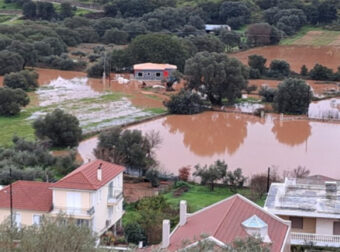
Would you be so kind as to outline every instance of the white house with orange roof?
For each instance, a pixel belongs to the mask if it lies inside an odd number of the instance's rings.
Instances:
[[[87,225],[98,235],[100,235],[112,227],[120,226],[120,221],[123,215],[123,172],[125,168],[121,166],[100,160],[95,160],[79,167],[56,183],[50,183],[30,181],[18,181],[12,184],[13,207],[15,212],[15,221],[18,226],[25,225],[39,224],[38,217],[46,214],[52,216],[56,216],[60,213],[65,213],[75,219],[79,225]],[[0,222],[10,215],[10,187],[8,186],[0,190]]]

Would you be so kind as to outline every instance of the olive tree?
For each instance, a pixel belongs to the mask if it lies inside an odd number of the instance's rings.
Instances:
[[[215,186],[215,184],[218,180],[222,180],[226,177],[227,171],[227,164],[223,161],[218,160],[213,164],[208,167],[207,165],[206,165],[202,167],[199,164],[195,166],[196,171],[193,174],[193,175],[201,178],[201,184],[205,185],[208,184],[210,188],[211,191],[213,191]]]
[[[219,53],[199,52],[194,57],[187,59],[185,66],[185,74],[188,79],[188,88],[200,91],[201,93],[206,95],[212,104],[222,105],[222,98],[227,98],[229,104],[234,103],[235,99],[241,97],[241,91],[247,87],[248,80],[248,72],[246,67],[241,62],[234,58],[230,58],[224,53]]]
[[[19,54],[15,52],[11,52],[6,50],[2,50],[4,51],[0,51],[0,75],[3,75],[7,73],[19,71],[23,69],[24,64],[24,60]]]
[[[137,130],[124,130],[124,132],[121,128],[117,127],[103,132],[99,135],[99,142],[96,149],[94,151],[96,157],[107,161],[115,163],[124,165],[134,169],[145,172],[151,167],[155,167],[157,163],[154,157],[153,150],[157,147],[160,142],[159,134],[152,132],[144,136],[142,135],[141,131]]]
[[[182,89],[179,93],[172,96],[171,97],[169,101],[165,102],[165,105],[168,109],[170,113],[177,114],[194,114],[202,112],[204,109],[204,104],[202,99],[198,94],[194,93],[191,91]]]
[[[4,87],[6,88],[0,88],[0,116],[11,116],[19,114],[21,107],[24,107],[29,104],[29,100],[30,101],[28,96],[23,90],[19,89],[14,89],[8,88]]]
[[[10,88],[18,88],[22,89],[26,91],[32,90],[38,87],[38,75],[35,71],[31,71],[23,70],[19,72],[13,72],[9,74],[6,74],[4,78],[4,85]]]
[[[274,107],[276,111],[280,113],[303,114],[307,112],[310,103],[312,98],[311,90],[309,85],[307,85],[305,81],[301,79],[290,78],[285,80],[278,85],[277,93],[274,98]]]
[[[35,130],[35,135],[40,139],[45,139],[49,140],[54,147],[72,147],[77,146],[81,138],[82,132],[81,128],[80,128],[78,119],[74,116],[66,113],[60,109],[56,109],[51,113],[49,113],[45,116],[34,121],[33,126]]]

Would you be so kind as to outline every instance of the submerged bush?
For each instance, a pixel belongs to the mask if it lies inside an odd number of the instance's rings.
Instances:
[[[202,112],[204,109],[204,104],[202,98],[197,94],[187,90],[182,89],[178,94],[171,96],[170,100],[166,102],[165,101],[165,105],[168,109],[170,113],[177,114],[194,114]]]
[[[30,101],[28,96],[23,90],[19,89],[4,88],[0,88],[0,115],[5,116],[11,116],[19,114],[21,107],[23,107],[29,104],[29,100]]]
[[[6,74],[4,78],[4,85],[10,88],[18,88],[22,89],[26,91],[32,90],[38,87],[38,77],[39,75],[34,71],[23,70],[19,72],[13,72],[9,74]]]

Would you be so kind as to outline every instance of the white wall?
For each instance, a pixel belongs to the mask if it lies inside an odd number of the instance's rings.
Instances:
[[[329,235],[333,235],[333,222],[336,220],[332,219],[328,219],[318,218],[316,220],[316,234],[322,234]]]

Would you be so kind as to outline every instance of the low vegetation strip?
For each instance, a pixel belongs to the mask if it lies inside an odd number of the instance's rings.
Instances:
[[[326,30],[322,28],[318,27],[305,26],[296,34],[295,35],[282,40],[281,40],[280,44],[283,45],[303,45],[320,46],[324,46],[336,44],[340,43],[340,31],[334,31]]]

